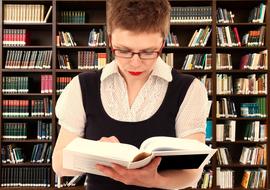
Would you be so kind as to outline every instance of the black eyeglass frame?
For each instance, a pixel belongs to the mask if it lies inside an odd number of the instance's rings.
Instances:
[[[116,52],[119,51],[125,51],[120,49],[114,48],[112,46],[111,50],[113,55],[116,57],[128,59],[130,59],[136,54],[138,55],[141,60],[147,60],[156,59],[161,53],[164,46],[164,42],[161,47],[158,51],[148,52],[138,52],[126,51],[126,53],[131,53],[126,55],[129,55],[127,56],[119,56],[119,53],[118,56]],[[155,53],[155,56],[151,57],[148,58],[143,56],[145,54],[150,54],[148,53],[153,53],[151,54]]]

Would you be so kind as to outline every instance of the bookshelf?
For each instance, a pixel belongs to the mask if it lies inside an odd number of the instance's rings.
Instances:
[[[20,163],[0,163],[0,176],[9,168],[23,168],[22,170],[29,168],[47,168],[48,182],[51,188],[55,186],[55,175],[51,167],[51,162],[45,163],[30,162],[34,144],[47,144],[54,147],[57,137],[57,119],[55,115],[54,108],[59,95],[58,91],[59,79],[68,81],[67,77],[73,77],[83,71],[90,71],[87,67],[78,68],[79,52],[92,51],[98,53],[107,53],[107,62],[112,58],[108,46],[89,47],[88,43],[89,32],[93,29],[106,31],[106,0],[81,0],[77,1],[67,0],[1,0],[0,7],[3,14],[0,14],[0,90],[3,90],[5,77],[28,77],[29,93],[0,93],[0,131],[1,137],[0,144],[1,148],[10,144],[14,144],[24,150],[26,162]],[[244,130],[248,124],[257,120],[268,127],[270,123],[269,110],[270,110],[269,93],[261,94],[217,94],[217,87],[218,82],[217,75],[224,74],[231,76],[234,82],[239,78],[246,78],[254,73],[256,77],[267,74],[267,89],[270,89],[269,76],[270,58],[267,56],[267,69],[251,70],[241,70],[239,64],[242,56],[249,53],[258,53],[265,50],[270,55],[270,16],[269,12],[270,0],[261,1],[253,0],[170,0],[172,7],[211,7],[212,22],[182,23],[171,23],[171,30],[176,36],[179,43],[178,47],[165,46],[163,53],[173,53],[174,67],[180,72],[191,74],[200,77],[207,76],[211,82],[209,97],[212,101],[212,106],[209,118],[212,122],[212,139],[209,143],[215,148],[222,147],[228,148],[233,162],[227,165],[219,164],[217,157],[213,158],[211,164],[205,167],[213,171],[212,189],[219,189],[216,168],[234,170],[234,183],[233,188],[221,188],[225,189],[242,189],[241,184],[243,173],[246,169],[255,169],[262,168],[266,170],[267,176],[266,187],[258,189],[270,189],[270,184],[270,158],[268,154],[266,164],[243,165],[238,162],[243,146],[249,147],[267,144],[267,153],[270,152],[270,140],[257,142],[244,140]],[[226,27],[237,28],[241,39],[244,34],[251,30],[256,30],[262,26],[266,27],[264,45],[258,47],[254,46],[230,47],[219,47],[217,38],[218,27]],[[21,22],[9,23],[4,22],[4,8],[6,4],[17,5],[44,5],[43,11],[45,16],[51,5],[52,9],[46,22],[26,23]],[[12,56],[20,52],[33,54],[35,50],[40,56],[40,60],[48,60],[50,67],[41,69],[35,68],[6,68],[5,64],[8,59],[8,51]],[[29,117],[3,117],[4,109],[4,100],[26,100],[30,102],[28,107]],[[265,99],[266,117],[240,117],[241,103],[250,103],[259,97]],[[182,68],[187,54],[210,54],[211,68],[206,70],[200,69],[183,70]],[[15,29],[15,33],[19,29],[26,29],[30,41],[24,46],[8,46],[3,44],[5,29]],[[28,130],[27,139],[4,139],[4,123],[21,123],[27,123]],[[236,125],[235,141],[216,141],[217,126],[231,120],[235,121]],[[217,102],[223,98],[229,98],[235,102],[237,117],[231,118],[217,118]],[[51,102],[51,115],[33,117],[30,105],[33,100],[42,100],[47,97]],[[187,47],[195,30],[208,27],[212,30],[204,46]],[[250,11],[261,3],[265,3],[266,7],[264,23],[249,23],[248,18]],[[37,139],[37,125],[39,121],[46,123],[51,123],[51,139]],[[235,14],[234,23],[217,23],[218,8],[225,8]],[[216,59],[220,53],[231,54],[232,69],[218,69]],[[78,46],[60,46],[56,37],[62,31],[70,33]],[[52,75],[51,92],[41,93],[41,75]],[[59,63],[59,55],[67,55],[72,69],[61,69]],[[72,14],[73,21],[67,21]],[[267,130],[267,136],[270,137],[270,130]],[[0,184],[2,184],[4,179],[0,177]],[[45,51],[51,52],[46,55]],[[106,34],[103,39],[106,41]]]

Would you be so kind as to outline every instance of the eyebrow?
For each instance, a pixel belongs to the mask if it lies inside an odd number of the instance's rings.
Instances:
[[[116,49],[125,49],[131,51],[132,51],[132,49],[125,46],[120,45],[116,45],[115,48]],[[139,50],[140,51],[144,51],[155,50],[158,48],[154,47],[151,47],[147,48]]]

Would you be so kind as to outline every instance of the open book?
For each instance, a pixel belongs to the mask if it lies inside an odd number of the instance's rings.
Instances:
[[[132,145],[121,143],[116,143],[96,141],[80,138],[76,138],[63,149],[63,168],[99,175],[104,175],[95,168],[95,164],[100,164],[110,166],[112,162],[123,166],[129,169],[134,169],[146,166],[153,158],[159,156],[163,158],[157,170],[176,169],[184,169],[201,168],[205,166],[216,151],[203,143],[195,140],[170,137],[159,136],[157,137],[152,137],[147,139],[141,144],[140,149]]]

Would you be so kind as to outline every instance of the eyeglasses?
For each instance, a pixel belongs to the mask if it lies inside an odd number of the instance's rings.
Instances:
[[[144,51],[140,52],[134,52],[127,50],[116,49],[112,48],[112,53],[113,53],[115,57],[126,58],[126,59],[130,59],[136,54],[138,55],[141,60],[146,60],[153,59],[157,58],[160,54],[163,46],[162,46],[159,51],[143,52]]]

